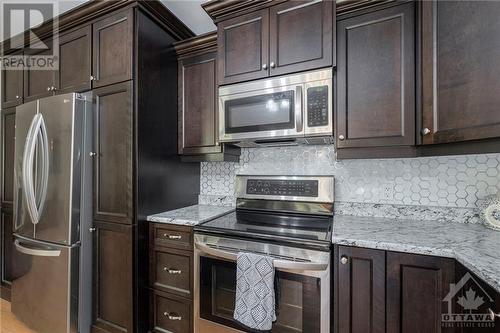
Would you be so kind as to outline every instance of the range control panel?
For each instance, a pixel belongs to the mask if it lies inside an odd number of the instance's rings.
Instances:
[[[307,88],[307,117],[308,127],[323,126],[327,126],[328,124],[328,86],[318,86],[318,87]]]
[[[261,179],[247,179],[246,194],[258,195],[283,196],[318,197],[318,180],[283,180]]]

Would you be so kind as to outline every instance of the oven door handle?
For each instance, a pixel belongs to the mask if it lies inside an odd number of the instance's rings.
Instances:
[[[322,263],[300,262],[291,261],[278,259],[273,259],[274,269],[290,270],[295,271],[324,271],[328,269],[329,263]],[[196,249],[205,254],[215,257],[232,261],[237,261],[237,253],[216,249],[207,245],[203,243],[196,242],[195,245]]]

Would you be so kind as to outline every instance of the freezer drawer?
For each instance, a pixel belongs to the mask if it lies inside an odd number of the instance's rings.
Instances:
[[[16,317],[38,333],[78,333],[78,289],[79,246],[70,247],[60,246],[55,246],[45,243],[17,236],[15,240],[15,249],[13,257],[12,312]]]

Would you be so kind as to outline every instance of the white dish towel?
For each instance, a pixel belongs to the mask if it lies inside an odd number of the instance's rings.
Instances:
[[[272,323],[276,320],[274,283],[275,271],[272,257],[250,253],[238,253],[237,262],[236,298],[235,303],[234,319],[250,329],[257,330],[268,331],[272,329]]]

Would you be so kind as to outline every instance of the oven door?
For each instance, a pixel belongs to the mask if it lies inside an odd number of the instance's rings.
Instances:
[[[236,142],[248,140],[273,140],[285,138],[294,138],[304,136],[303,125],[303,84],[297,84],[243,92],[225,95],[221,95],[219,99],[219,142]]]
[[[250,251],[260,253],[267,253],[278,258],[275,263],[278,284],[277,289],[277,319],[272,328],[273,333],[301,332],[308,333],[318,333],[329,332],[330,320],[330,254],[326,252],[306,250],[255,242],[244,241],[197,234],[195,238],[195,333],[215,332],[219,333],[240,332],[246,331],[233,318],[236,290],[236,256],[238,251],[234,246],[239,246],[241,251]],[[286,252],[294,258],[286,259]]]

